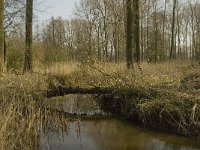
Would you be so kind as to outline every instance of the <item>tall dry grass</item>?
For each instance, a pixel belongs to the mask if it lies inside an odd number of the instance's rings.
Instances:
[[[65,116],[57,112],[53,112],[46,107],[46,102],[47,100],[44,93],[48,88],[48,77],[42,74],[36,73],[29,74],[21,75],[7,74],[1,75],[0,80],[0,134],[0,150],[36,150],[40,149],[42,145],[47,143],[49,137],[45,137],[46,133],[50,130],[55,132],[60,130],[65,131],[68,129],[69,123],[69,119]],[[44,143],[44,138],[48,139]]]
[[[18,149],[37,149],[38,144],[37,144],[40,140],[38,139],[39,135],[39,130],[37,122],[41,117],[42,112],[41,111],[42,105],[44,100],[41,92],[47,87],[45,80],[41,75],[34,74],[21,75],[19,76],[8,74],[1,76],[0,81],[0,124],[1,122],[0,131],[0,149],[4,150],[9,149],[7,150]]]
[[[168,85],[168,86],[173,85],[178,85],[181,79],[186,75],[193,72],[197,72],[200,70],[198,66],[194,66],[192,62],[178,61],[174,61],[170,62],[166,62],[157,64],[152,64],[144,62],[139,65],[134,65],[134,69],[130,70],[126,69],[126,64],[124,63],[117,64],[109,63],[97,63],[84,65],[77,62],[63,63],[57,63],[53,65],[49,66],[45,68],[37,68],[37,72],[44,73],[64,79],[67,86],[77,87],[75,86],[84,87],[106,87],[131,85],[142,84],[147,84],[147,86]]]
[[[182,79],[187,75],[200,72],[200,67],[196,66],[189,62],[175,62],[169,62],[158,64],[153,64],[143,63],[139,66],[135,65],[133,70],[127,70],[125,63],[118,64],[106,63],[97,63],[84,65],[76,62],[64,63],[55,63],[49,66],[38,65],[34,67],[34,73],[22,75],[9,74],[1,75],[0,80],[0,124],[1,122],[0,131],[0,149],[4,150],[6,149],[10,150],[23,149],[38,149],[38,145],[40,145],[40,128],[44,122],[40,120],[46,119],[46,124],[48,124],[48,119],[49,113],[43,109],[45,107],[43,102],[45,101],[44,92],[49,89],[49,84],[63,84],[66,86],[87,88],[90,87],[107,87],[111,88],[115,87],[123,89],[124,88],[140,88],[148,91],[150,86],[170,90],[177,89]],[[148,112],[149,107],[154,105],[142,105],[140,106],[147,109],[143,109],[143,111]],[[55,120],[53,116],[50,120]],[[66,118],[62,120],[66,123]],[[59,127],[59,125],[55,123],[55,126]],[[60,83],[61,79],[63,83]],[[184,90],[183,93],[187,93]]]

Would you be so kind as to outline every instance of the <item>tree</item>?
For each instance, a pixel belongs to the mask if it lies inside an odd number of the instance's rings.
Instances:
[[[140,61],[140,8],[139,4],[140,6],[139,0],[135,0],[133,1],[134,13],[134,17],[133,15],[134,21],[134,30],[133,28],[134,32],[134,40],[135,54],[135,58],[137,63],[141,62]]]
[[[171,45],[170,56],[170,60],[175,58],[176,56],[175,40],[175,17],[176,13],[175,15],[176,11],[176,7],[177,3],[176,5],[177,1],[178,0],[174,0],[173,7],[172,22],[172,30],[171,35],[172,33],[171,41]]]
[[[166,54],[165,49],[166,48],[165,41],[165,29],[166,17],[167,3],[169,1],[165,0],[164,5],[163,15],[163,19],[162,23],[163,21],[162,28],[162,60],[164,60],[165,56],[165,52]]]
[[[67,60],[67,54],[68,50],[73,52],[72,41],[71,35],[72,37],[71,28],[71,22],[67,21],[69,20],[64,20],[60,17],[56,18],[51,17],[50,21],[48,24],[44,25],[42,36],[43,43],[45,48],[44,55],[44,57],[45,63],[60,62],[66,60]],[[51,56],[53,55],[54,57]],[[73,56],[72,54],[71,56]]]
[[[133,60],[132,56],[133,46],[132,40],[133,42],[133,28],[132,30],[133,24],[133,9],[132,5],[133,7],[132,3],[133,5],[133,0],[126,0],[126,12],[127,10],[126,15],[127,18],[126,23],[126,28],[127,26],[126,31],[126,58],[127,68],[129,69],[133,68]]]
[[[4,66],[4,27],[3,23],[4,19],[4,0],[0,0],[0,72],[3,72]]]
[[[25,49],[25,54],[24,69],[24,73],[27,72],[31,72],[32,70],[32,28],[33,12],[33,0],[27,0],[26,3],[26,34]]]

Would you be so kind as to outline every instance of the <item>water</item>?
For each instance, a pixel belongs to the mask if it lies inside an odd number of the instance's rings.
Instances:
[[[68,130],[64,132],[62,130],[56,131],[48,131],[45,135],[41,133],[43,146],[42,145],[42,149],[59,150],[123,150],[196,150],[200,149],[200,142],[192,139],[177,136],[144,129],[133,125],[124,121],[109,117],[108,118],[104,117],[105,118],[100,117],[100,118],[81,120],[81,122],[70,122],[69,125]],[[68,96],[51,99],[48,103],[49,107],[67,112],[79,114],[87,114],[92,115],[99,114],[98,115],[106,116],[107,114],[102,111],[99,107],[97,103],[93,100],[91,95],[68,95]]]
[[[64,97],[58,97],[50,99],[47,104],[50,108],[55,109],[69,113],[74,114],[82,114],[95,115],[104,114],[104,113],[101,109],[96,101],[94,100],[93,95],[68,95]]]

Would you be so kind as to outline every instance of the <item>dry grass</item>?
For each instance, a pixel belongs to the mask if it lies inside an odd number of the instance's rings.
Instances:
[[[15,149],[36,149],[35,145],[36,146],[39,141],[38,137],[39,131],[36,120],[40,119],[41,111],[43,96],[39,93],[47,87],[47,85],[44,81],[44,78],[40,75],[31,75],[29,74],[21,76],[11,75],[8,74],[1,77],[0,82],[0,114],[1,118],[0,123],[1,121],[0,134],[0,149],[4,150],[6,149],[10,150]]]
[[[76,62],[68,62],[66,63],[53,63],[55,64],[45,66],[41,65],[36,65],[34,68],[34,72],[37,72],[43,74],[61,75],[64,75],[69,74],[77,70],[78,68],[79,70],[78,65],[78,63]]]
[[[200,66],[196,66],[192,63],[176,62],[169,63],[165,63],[153,65],[152,64],[142,63],[140,67],[143,69],[141,71],[136,65],[134,70],[129,70],[123,69],[123,71],[118,70],[115,72],[111,69],[100,69],[100,70],[110,76],[104,76],[105,78],[101,78],[100,81],[106,78],[112,77],[114,78],[107,81],[114,84],[112,86],[119,86],[120,90],[112,96],[103,96],[104,102],[107,105],[116,113],[120,113],[123,117],[131,119],[135,119],[144,125],[157,128],[166,129],[183,135],[192,136],[199,138],[200,136],[199,129],[200,131]],[[117,82],[117,77],[125,84],[120,84],[120,82]],[[94,78],[90,77],[90,81]]]
[[[46,98],[44,97],[44,93],[48,88],[48,77],[38,73],[30,73],[32,74],[19,75],[9,74],[5,74],[1,76],[0,81],[0,125],[1,123],[0,130],[0,150],[36,150],[40,149],[42,139],[41,138],[41,129],[44,133],[48,130],[52,130],[54,131],[62,129],[64,131],[68,129],[69,121],[66,117],[61,114],[57,114],[56,112],[52,112],[46,108],[45,104]]]
[[[7,150],[18,149],[38,149],[38,147],[40,129],[39,127],[41,124],[40,120],[47,115],[42,110],[44,98],[43,92],[48,89],[50,83],[58,86],[62,85],[66,86],[87,88],[85,87],[102,87],[117,88],[121,90],[126,89],[139,89],[148,94],[153,89],[177,92],[180,97],[185,97],[185,95],[199,98],[199,93],[190,87],[179,91],[180,81],[185,81],[184,78],[192,73],[193,74],[200,72],[200,67],[193,66],[191,63],[185,62],[175,62],[158,64],[154,65],[155,64],[142,63],[140,68],[136,65],[134,70],[127,70],[125,64],[113,64],[109,63],[105,64],[97,63],[90,65],[85,65],[74,62],[69,63],[57,63],[50,66],[42,67],[39,64],[34,71],[35,73],[23,75],[6,74],[1,76],[0,81],[0,124],[1,122],[0,131],[0,150],[9,149]],[[150,118],[149,115],[158,114],[161,110],[163,113],[163,108],[167,102],[170,106],[174,103],[170,97],[170,101],[156,98],[155,101],[144,101],[137,106],[141,112],[143,120]],[[175,106],[169,108],[179,109],[179,105],[184,104],[181,102],[177,102]],[[192,109],[189,107],[182,107],[180,112],[192,112],[184,109]],[[197,107],[195,108],[195,112],[199,112],[199,102]],[[195,119],[198,120],[197,115],[195,115]],[[195,107],[192,105],[197,103],[195,102],[190,106]],[[156,109],[155,105],[160,107]],[[191,82],[187,80],[187,82]]]
[[[194,67],[191,62],[186,62],[177,61],[173,62],[168,62],[157,64],[142,63],[139,67],[135,65],[133,70],[127,70],[125,63],[118,64],[106,63],[97,63],[90,65],[83,65],[76,62],[66,63],[67,64],[62,63],[58,63],[48,67],[46,69],[42,69],[38,68],[36,72],[46,73],[51,76],[56,76],[56,77],[64,79],[67,86],[78,87],[76,86],[83,87],[107,87],[120,86],[131,85],[133,86],[139,84],[150,86],[166,86],[171,87],[175,85],[178,86],[182,78],[189,73],[193,72],[197,72],[200,70],[199,67]]]
[[[23,149],[24,150],[28,150],[39,149],[41,138],[40,140],[41,126],[43,125],[42,121],[45,116],[47,112],[43,110],[45,108],[44,104],[45,100],[45,97],[43,97],[43,93],[48,87],[47,78],[41,74],[35,73],[30,74],[22,75],[16,75],[10,74],[2,75],[0,79],[0,124],[1,122],[0,131],[0,149],[3,150],[19,150]]]
[[[126,117],[132,116],[137,116],[142,123],[147,126],[156,127],[163,129],[167,129],[180,134],[190,136],[200,137],[199,128],[200,130],[200,93],[199,88],[194,88],[200,86],[200,66],[194,64],[190,62],[173,61],[175,62],[169,62],[158,64],[153,64],[143,63],[139,66],[135,65],[133,70],[127,70],[125,64],[120,64],[118,65],[109,63],[105,64],[97,63],[90,65],[81,65],[79,64],[71,68],[63,74],[55,73],[56,79],[53,83],[59,86],[66,86],[87,88],[102,87],[113,88],[118,90],[114,94],[121,98],[119,103],[115,106],[120,108],[120,112]],[[109,106],[114,106],[115,100],[111,105]],[[55,69],[50,68],[55,71],[57,70]]]

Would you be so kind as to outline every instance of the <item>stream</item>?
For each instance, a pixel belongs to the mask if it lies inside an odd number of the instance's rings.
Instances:
[[[96,116],[97,117],[91,117],[88,119],[80,119],[80,121],[70,121],[67,131],[59,130],[46,132],[45,135],[41,130],[41,144],[42,150],[50,149],[51,150],[200,150],[200,142],[193,139],[172,135],[138,127],[131,123],[121,120],[115,118],[103,111],[93,97],[93,95],[67,95],[63,97],[52,98],[48,101],[47,105],[52,109],[69,113],[76,115]]]

